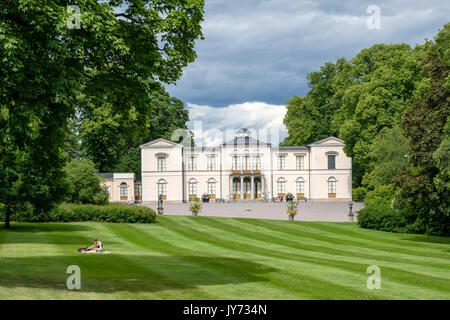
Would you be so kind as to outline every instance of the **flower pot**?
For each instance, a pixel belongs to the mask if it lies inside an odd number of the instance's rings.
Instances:
[[[288,215],[290,221],[294,221],[294,215]]]
[[[192,215],[195,216],[197,216],[197,212],[193,211],[192,210]]]

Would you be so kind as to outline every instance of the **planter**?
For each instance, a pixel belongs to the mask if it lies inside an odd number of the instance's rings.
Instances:
[[[294,221],[294,217],[296,216],[292,215],[288,215],[290,221]]]
[[[192,215],[195,216],[197,216],[197,212],[193,211],[192,210]]]

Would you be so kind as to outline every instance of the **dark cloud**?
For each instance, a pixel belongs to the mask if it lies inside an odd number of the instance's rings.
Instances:
[[[206,19],[203,25],[206,39],[197,43],[198,60],[186,68],[184,75],[177,85],[168,88],[170,93],[188,103],[220,107],[252,101],[263,101],[269,104],[279,105],[284,103],[295,94],[304,95],[308,90],[305,79],[306,74],[317,69],[327,61],[334,61],[341,57],[351,58],[362,49],[370,46],[375,43],[397,43],[404,42],[413,46],[417,43],[423,43],[425,38],[432,38],[447,21],[450,10],[450,2],[438,0],[420,1],[387,0],[381,1],[338,1],[262,0],[206,0]],[[369,5],[378,5],[381,10],[381,30],[369,30],[366,25],[367,16],[366,10]]]

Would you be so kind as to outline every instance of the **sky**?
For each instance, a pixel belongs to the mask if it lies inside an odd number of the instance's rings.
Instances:
[[[285,103],[294,95],[303,96],[308,91],[306,76],[309,72],[316,71],[327,61],[334,62],[341,57],[351,59],[361,50],[377,43],[407,43],[412,46],[424,43],[426,39],[432,39],[449,19],[450,0],[383,0],[379,1],[331,0],[308,1],[298,0],[205,0],[205,20],[202,25],[205,40],[199,40],[196,46],[197,60],[186,68],[182,77],[177,83],[167,88],[170,94],[182,100],[190,113],[188,127],[192,129],[196,121],[202,121],[203,145],[218,144],[217,132],[244,127],[256,130],[279,130],[280,141],[288,134],[282,122],[286,111]],[[377,12],[368,7],[376,5],[379,10],[379,25],[376,19]]]

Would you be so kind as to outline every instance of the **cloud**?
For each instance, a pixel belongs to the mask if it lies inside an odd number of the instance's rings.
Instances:
[[[287,130],[283,123],[283,119],[287,111],[285,105],[273,105],[262,102],[245,102],[238,104],[234,104],[218,108],[206,105],[187,104],[190,116],[190,121],[187,126],[193,130],[196,138],[196,145],[201,145],[203,140],[203,146],[216,146],[234,137],[234,132],[240,128],[246,128],[252,131],[254,138],[259,137],[261,140],[271,142],[276,144],[287,136]],[[264,135],[267,131],[267,137]]]
[[[170,93],[186,102],[217,107],[223,107],[248,101],[264,101],[269,104],[278,105],[283,104],[294,95],[304,95],[308,89],[305,78],[308,73],[316,70],[327,61],[335,61],[341,57],[352,58],[362,49],[377,43],[407,43],[413,46],[418,43],[423,43],[425,38],[431,39],[448,20],[450,1],[434,0],[423,1],[415,0],[350,0],[346,1],[324,0],[316,1],[292,0],[207,0],[205,10],[206,14],[203,26],[205,40],[199,41],[196,47],[198,58],[196,62],[188,66],[177,85],[167,87]],[[379,5],[381,12],[381,30],[368,30],[366,23],[369,15],[366,11],[367,7],[373,4]]]

